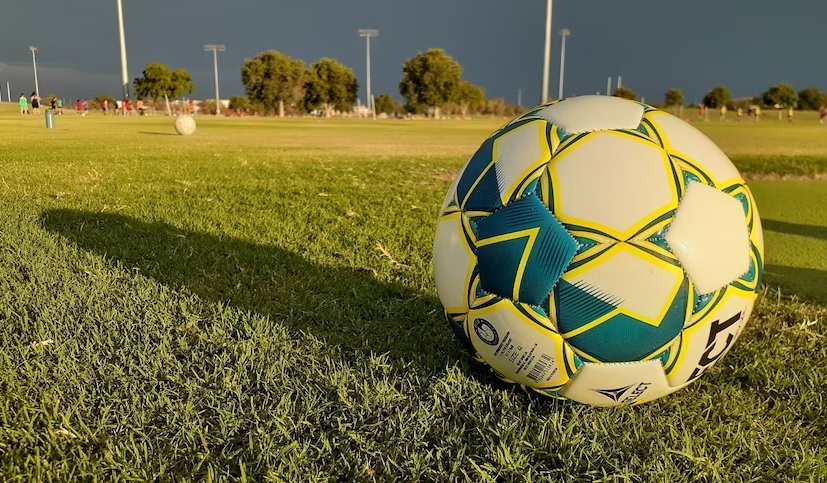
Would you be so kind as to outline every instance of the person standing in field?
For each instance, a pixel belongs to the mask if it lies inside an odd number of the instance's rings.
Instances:
[[[793,122],[794,114],[794,110],[792,106],[790,106],[787,111],[787,118],[788,122]]]
[[[63,102],[62,98],[57,98],[57,114],[63,115]]]
[[[36,92],[32,92],[31,97],[31,102],[33,114],[37,115],[39,114],[40,102],[41,98],[38,96]]]
[[[819,123],[823,125],[825,118],[827,118],[827,107],[823,106],[822,105],[819,109]]]
[[[719,120],[721,121],[725,121],[727,116],[727,112],[728,110],[725,104],[720,107],[720,113]]]
[[[104,115],[106,116],[108,112],[108,99],[103,99],[101,103],[101,107]]]
[[[736,121],[739,122],[740,122],[742,117],[743,117],[743,109],[742,107],[738,107],[736,111]]]
[[[56,97],[52,97],[50,100],[50,105],[51,109],[55,114],[57,111],[57,99]]]
[[[29,114],[28,107],[28,101],[26,97],[23,93],[20,94],[19,103],[20,109],[21,111],[21,115],[25,114]]]
[[[83,100],[82,104],[83,110],[83,116],[85,116],[88,114],[89,110],[89,105],[88,100]]]

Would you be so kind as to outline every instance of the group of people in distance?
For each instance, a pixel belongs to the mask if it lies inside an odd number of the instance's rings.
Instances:
[[[750,105],[746,110],[742,107],[737,107],[735,115],[735,121],[740,122],[745,114],[752,120],[756,122],[760,121],[763,114],[762,106],[756,105]],[[786,112],[786,118],[788,122],[793,122],[795,114],[794,107],[787,107],[785,111],[780,110],[782,106],[775,105],[778,110],[778,119],[782,120],[782,113]],[[698,116],[700,120],[707,121],[707,107],[702,104],[698,105]],[[827,107],[823,106],[818,111],[818,117],[819,123],[823,124],[827,118]],[[728,109],[725,104],[719,108],[719,121],[727,121]]]
[[[40,113],[40,105],[41,99],[36,92],[32,92],[30,98],[27,98],[24,93],[20,92],[19,103],[21,114],[34,114],[36,115]],[[30,102],[31,100],[31,111],[29,108]]]
[[[144,115],[150,112],[143,99],[138,99],[134,105],[130,99],[127,98],[122,100],[115,100],[114,115],[120,115],[129,116],[134,115],[136,111],[140,115]],[[40,115],[40,106],[42,101],[35,91],[31,95],[28,99],[23,92],[20,94],[19,103],[21,115]],[[76,115],[86,116],[89,112],[90,108],[88,99],[78,99],[76,102]],[[63,100],[55,96],[49,98],[50,106],[55,115],[63,115]],[[109,100],[105,99],[100,102],[101,109],[104,115],[109,115]]]

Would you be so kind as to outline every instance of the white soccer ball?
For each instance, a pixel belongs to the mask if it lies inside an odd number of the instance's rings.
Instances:
[[[763,249],[761,226],[752,195],[735,167],[721,150],[698,130],[672,115],[640,103],[607,96],[585,96],[562,100],[534,108],[491,135],[461,170],[445,198],[435,230],[434,267],[437,291],[450,325],[479,361],[488,364],[500,378],[548,395],[597,406],[636,404],[662,397],[694,381],[729,350],[747,322],[761,284]]]
[[[176,132],[181,135],[185,135],[186,136],[191,135],[195,132],[196,128],[196,122],[193,116],[184,114],[177,116],[174,124]]]

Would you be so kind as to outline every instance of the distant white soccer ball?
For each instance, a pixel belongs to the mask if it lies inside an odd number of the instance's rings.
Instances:
[[[177,116],[174,124],[176,132],[181,135],[186,135],[184,136],[192,135],[196,130],[196,123],[195,118],[189,115],[183,114]]]
[[[548,395],[597,406],[636,404],[659,398],[690,384],[729,350],[747,322],[761,284],[764,248],[760,221],[751,192],[727,156],[700,131],[672,115],[640,103],[607,96],[583,96],[535,107],[489,136],[462,169],[446,196],[436,225],[434,267],[437,291],[450,325],[479,361],[488,364],[500,378]]]

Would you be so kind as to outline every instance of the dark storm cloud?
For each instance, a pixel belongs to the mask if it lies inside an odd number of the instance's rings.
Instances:
[[[330,56],[353,68],[363,87],[365,75],[365,42],[355,31],[365,27],[380,29],[380,36],[372,41],[372,91],[397,95],[402,62],[429,47],[443,47],[463,65],[465,78],[484,87],[489,96],[502,96],[514,102],[521,87],[526,105],[539,99],[543,49],[545,0],[418,0],[414,3],[395,0],[123,0],[130,81],[141,73],[146,63],[156,61],[190,70],[198,87],[197,97],[209,97],[213,91],[211,54],[202,51],[203,43],[225,43],[228,51],[218,54],[223,97],[244,93],[239,79],[242,60],[268,49],[277,49],[308,63]],[[560,29],[568,27],[573,33],[567,42],[566,95],[587,94],[605,90],[607,76],[623,75],[623,83],[649,99],[658,102],[667,88],[680,87],[691,103],[717,84],[728,85],[735,96],[756,95],[775,82],[790,81],[799,89],[811,85],[827,89],[825,64],[820,55],[826,40],[827,1],[813,0],[772,1],[768,0],[698,0],[691,2],[655,0],[556,0],[550,92],[556,95],[559,63]],[[93,96],[106,92],[117,96],[121,84],[115,0],[9,0],[0,7],[0,86],[10,81],[14,95],[34,89],[29,45],[36,45],[40,93],[59,93],[65,96]]]

